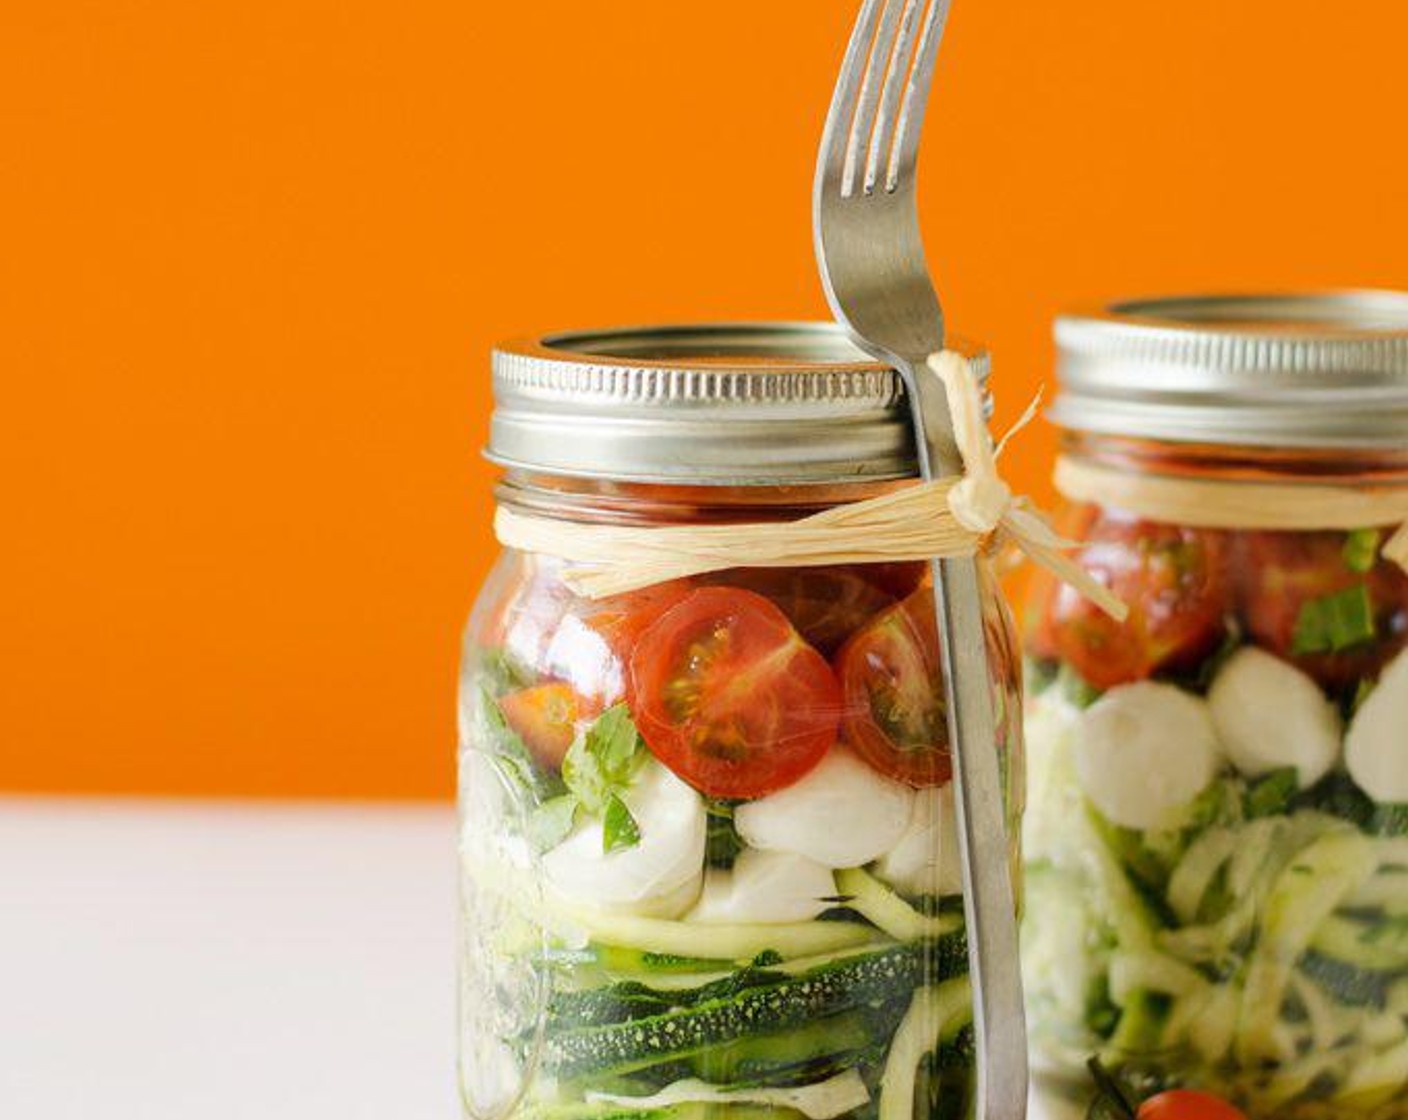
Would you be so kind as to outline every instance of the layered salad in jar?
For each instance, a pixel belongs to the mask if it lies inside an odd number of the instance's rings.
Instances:
[[[501,563],[467,633],[461,714],[462,857],[461,1085],[466,1115],[598,1120],[617,1117],[812,1120],[965,1116],[969,1111],[974,1046],[943,692],[927,564],[729,571],[591,602],[571,593],[553,560],[511,553]],[[994,598],[990,629],[999,716],[1017,712],[1019,673],[1004,613]],[[1010,780],[1016,781],[1018,720],[1001,718]]]
[[[1222,1093],[1262,1117],[1408,1116],[1408,574],[1380,556],[1383,532],[1209,531],[1157,523],[1086,507],[1080,561],[1129,603],[1128,621],[1117,625],[1064,588],[1037,595],[1028,658],[1029,805],[1026,820],[1024,967],[1034,1037],[1047,1070],[1078,1072],[1091,1054],[1157,1085],[1192,1085]]]

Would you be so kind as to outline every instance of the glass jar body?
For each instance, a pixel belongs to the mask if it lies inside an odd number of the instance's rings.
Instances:
[[[953,806],[927,564],[731,570],[590,602],[570,590],[558,559],[509,551],[501,558],[478,601],[465,636],[460,705],[461,911],[461,1090],[466,1117],[644,1115],[825,1117],[869,1114],[885,1094],[903,1097],[907,1115],[929,1117],[940,1094],[951,1103],[969,1091],[972,1036]],[[647,525],[783,520],[878,492],[874,487],[723,490],[574,484],[512,478],[500,498],[516,508],[569,520]],[[988,580],[988,633],[1015,868],[1021,795],[1020,667],[1005,604]]]
[[[1049,583],[1034,588],[1029,615],[1027,729],[1032,800],[1026,823],[1024,964],[1033,1036],[1049,1091],[1075,1093],[1092,1053],[1149,1084],[1193,1085],[1226,1095],[1257,1117],[1408,1117],[1408,941],[1402,934],[1408,885],[1408,575],[1377,553],[1392,525],[1341,531],[1214,530],[1155,523],[1096,501],[1068,508],[1063,528],[1083,544],[1078,560],[1118,592],[1132,608],[1128,622],[1115,625]],[[1066,454],[1125,472],[1263,482],[1408,484],[1408,456],[1367,457],[1173,445],[1070,435]]]

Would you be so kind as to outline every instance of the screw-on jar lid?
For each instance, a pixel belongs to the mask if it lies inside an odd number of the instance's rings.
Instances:
[[[505,467],[576,477],[713,485],[792,485],[903,478],[918,474],[907,402],[899,375],[856,348],[835,323],[755,323],[652,327],[550,335],[500,346],[493,354],[495,406],[487,457]],[[979,379],[986,380],[988,360],[981,350],[955,340],[949,344],[973,360]]]
[[[1050,412],[1055,423],[1082,431],[1176,441],[1261,446],[1375,449],[1408,447],[1408,292],[1347,291],[1301,294],[1198,296],[1121,302],[1094,313],[1065,316],[1057,320],[1060,392]]]

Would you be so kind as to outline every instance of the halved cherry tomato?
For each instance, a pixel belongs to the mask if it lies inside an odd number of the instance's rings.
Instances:
[[[932,591],[922,587],[874,619],[848,642],[837,658],[846,708],[843,723],[844,738],[877,771],[917,787],[943,785],[952,777],[945,699]]]
[[[1217,1096],[1201,1091],[1185,1089],[1176,1089],[1159,1093],[1140,1104],[1136,1114],[1137,1120],[1247,1120],[1246,1115],[1230,1103]]]
[[[860,573],[857,567],[833,566],[809,568],[756,568],[731,570],[708,578],[710,584],[741,587],[762,594],[778,606],[807,641],[824,654],[830,655],[862,624],[895,601]]]
[[[777,606],[759,594],[739,589],[718,587],[696,590],[661,615],[640,637],[631,656],[632,710],[646,746],[675,773],[708,796],[755,799],[795,782],[817,764],[836,740],[840,708],[839,688],[826,660],[804,641]]]
[[[1046,640],[1090,685],[1104,689],[1149,678],[1157,670],[1191,669],[1215,650],[1224,638],[1231,599],[1225,533],[1143,521],[1106,511],[1091,525],[1077,562],[1128,604],[1130,614],[1121,625],[1064,583],[1051,594],[1045,632]]]
[[[507,723],[519,736],[535,760],[546,769],[559,770],[574,738],[576,722],[582,714],[582,706],[578,696],[567,684],[549,683],[510,693],[499,700],[499,706]]]
[[[1279,656],[1292,661],[1327,688],[1350,688],[1362,679],[1371,678],[1408,643],[1408,574],[1391,562],[1381,558],[1368,573],[1354,571],[1345,560],[1346,533],[1261,531],[1241,533],[1237,539],[1238,603],[1243,622],[1254,641]],[[1365,584],[1374,612],[1376,639],[1337,653],[1293,654],[1296,625],[1305,603]]]

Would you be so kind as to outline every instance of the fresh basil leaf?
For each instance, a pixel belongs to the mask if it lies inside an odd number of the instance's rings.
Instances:
[[[638,761],[639,735],[623,703],[606,710],[573,744],[564,760],[562,772],[567,786],[590,813],[604,813],[610,797],[628,784]]]
[[[638,732],[630,717],[628,706],[622,702],[607,710],[589,728],[585,737],[587,748],[598,760],[603,775],[612,783],[625,782],[631,775],[640,741]]]
[[[573,828],[579,807],[576,797],[570,794],[563,794],[546,801],[533,810],[528,819],[526,830],[527,839],[539,853],[555,847],[564,840]]]
[[[1323,600],[1310,600],[1301,605],[1293,630],[1291,652],[1296,655],[1324,652],[1328,649],[1329,642]]]
[[[1367,585],[1362,586],[1336,597],[1330,615],[1330,635],[1332,647],[1335,651],[1347,649],[1364,642],[1372,641],[1377,636],[1373,605]]]
[[[640,841],[641,836],[639,827],[626,804],[619,795],[611,794],[607,802],[603,818],[603,852],[608,853],[636,846]]]
[[[1379,529],[1361,529],[1350,532],[1347,536],[1342,551],[1343,561],[1350,570],[1359,573],[1368,573],[1377,565],[1382,535]]]
[[[1367,585],[1360,585],[1304,603],[1297,618],[1292,640],[1292,654],[1337,653],[1374,639],[1376,630],[1372,604]]]
[[[603,812],[610,790],[597,759],[588,749],[585,737],[580,735],[573,742],[564,759],[561,773],[568,790],[575,795],[585,809],[594,814]]]

